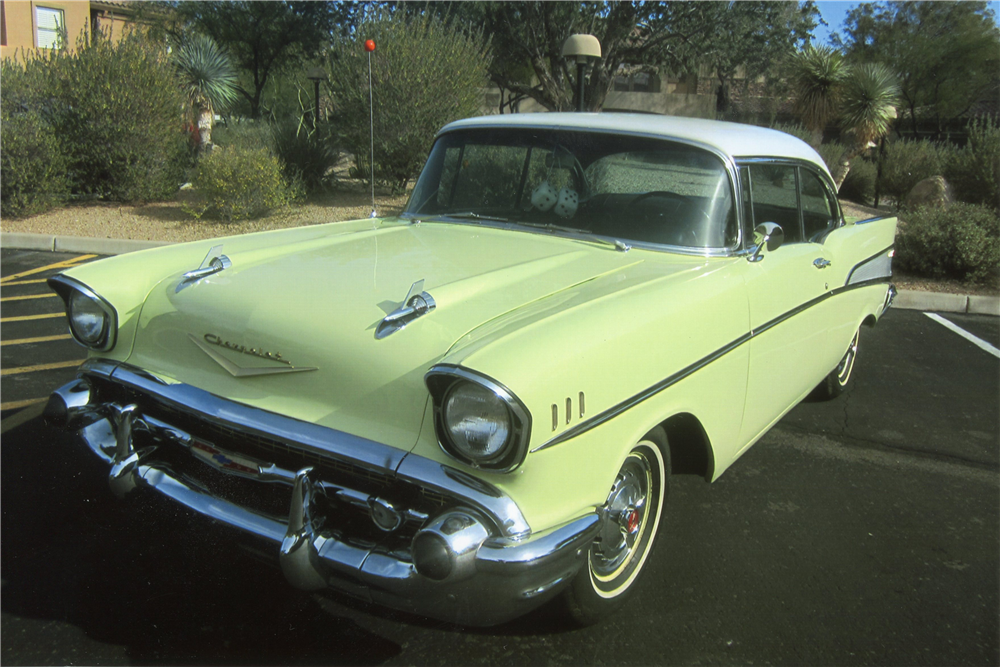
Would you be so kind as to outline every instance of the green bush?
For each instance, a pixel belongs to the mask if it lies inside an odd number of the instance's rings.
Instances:
[[[80,43],[75,53],[61,52],[50,60],[50,91],[58,104],[51,121],[67,155],[74,191],[117,201],[149,200],[165,197],[176,191],[190,162],[190,148],[183,130],[184,98],[163,51],[136,34],[128,36],[115,44],[105,38]]]
[[[873,201],[876,172],[876,165],[859,156],[850,160],[850,169],[838,193],[839,198],[870,205]],[[835,142],[821,144],[818,151],[831,172],[845,151],[843,144]]]
[[[62,152],[62,147],[50,122],[42,112],[48,106],[39,95],[44,89],[38,79],[45,74],[36,66],[30,70],[11,59],[5,59],[0,66],[0,77],[3,81],[3,99],[0,105],[0,215],[17,217],[39,213],[59,205],[65,200],[69,192],[66,160]]]
[[[300,182],[308,192],[313,192],[321,188],[327,172],[337,163],[338,154],[333,150],[331,141],[326,137],[322,126],[315,131],[302,123],[290,118],[274,127],[274,143],[277,155],[282,161],[286,178],[291,182]]]
[[[409,179],[417,175],[424,162],[437,130],[447,122],[479,113],[482,89],[487,85],[488,50],[478,35],[467,35],[458,26],[452,27],[431,18],[420,18],[407,22],[404,12],[380,14],[360,24],[350,36],[334,39],[328,63],[333,104],[332,125],[337,131],[339,143],[359,158],[369,154],[369,83],[368,54],[358,45],[366,39],[373,39],[378,47],[371,59],[373,69],[375,174],[388,180],[397,191],[403,189]]]
[[[882,161],[882,174],[880,184],[880,194],[892,199],[899,204],[918,182],[930,177],[943,174],[943,169],[949,153],[949,147],[928,141],[918,140],[899,140],[887,144]]]
[[[962,149],[954,152],[945,168],[945,177],[953,187],[956,198],[964,202],[986,205],[996,210],[1000,207],[1000,127],[991,119],[983,119],[970,122],[967,145]]]
[[[217,125],[213,130],[213,141],[217,146],[244,150],[265,149],[273,155],[277,154],[274,127],[268,121],[244,120],[231,120],[223,124]]]
[[[265,148],[241,148],[233,146],[214,150],[199,160],[193,184],[205,199],[206,205],[198,214],[230,221],[255,218],[288,204],[296,198],[297,193],[286,181],[283,174],[281,162]]]
[[[1000,215],[986,206],[956,202],[947,209],[924,207],[907,216],[905,224],[901,224],[900,232],[897,238],[895,259],[898,269],[935,278],[949,277],[969,282],[982,282],[996,276],[1000,263]]]

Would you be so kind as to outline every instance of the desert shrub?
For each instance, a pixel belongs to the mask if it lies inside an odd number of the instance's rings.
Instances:
[[[983,119],[970,122],[967,145],[960,150],[955,151],[945,168],[945,177],[953,187],[956,198],[963,202],[983,204],[997,210],[1000,206],[1000,126],[991,119]]]
[[[943,173],[943,168],[949,149],[945,146],[928,141],[914,140],[899,140],[887,144],[882,159],[882,173],[880,183],[880,193],[900,203],[910,191],[919,181]]]
[[[274,127],[268,121],[246,120],[230,120],[224,124],[217,125],[213,131],[213,141],[217,146],[245,150],[265,149],[273,155],[277,153]]]
[[[3,81],[3,99],[0,105],[0,216],[21,216],[39,213],[59,205],[65,200],[69,192],[66,161],[61,144],[45,112],[49,105],[44,98],[44,72],[40,66],[44,63],[31,61],[25,64],[6,58],[0,66],[0,77]]]
[[[118,201],[149,200],[163,197],[175,192],[189,163],[190,151],[183,129],[183,98],[172,70],[161,49],[135,33],[115,43],[102,38],[80,43],[74,53],[62,52],[51,59],[51,88],[59,109],[51,120],[66,152],[74,191]]]
[[[874,197],[874,191],[876,172],[876,166],[859,156],[850,160],[850,169],[838,193],[839,198],[848,200],[863,204],[870,204]],[[831,172],[845,151],[844,145],[837,142],[831,142],[820,145],[818,152]]]
[[[924,207],[907,216],[896,242],[896,265],[902,270],[931,277],[949,277],[970,282],[981,282],[995,276],[1000,266],[1000,215],[986,206],[958,202],[947,208]]]
[[[431,18],[407,19],[404,11],[379,15],[362,23],[350,36],[336,38],[331,46],[328,64],[333,104],[331,119],[341,145],[357,157],[369,154],[369,99],[368,56],[359,45],[360,40],[373,39],[378,47],[371,61],[373,69],[375,174],[386,179],[398,190],[404,188],[407,180],[417,175],[425,160],[436,131],[447,122],[479,113],[482,88],[487,85],[488,51],[481,38]]]
[[[230,221],[255,218],[288,204],[298,195],[285,179],[280,161],[265,148],[241,148],[232,146],[214,150],[199,160],[193,183],[205,201],[205,207],[196,214]]]
[[[274,127],[274,144],[277,155],[282,161],[286,178],[291,182],[300,182],[305,189],[310,192],[316,191],[321,187],[326,174],[337,162],[338,154],[332,149],[333,144],[321,124],[318,130],[313,130],[302,122],[290,118]]]

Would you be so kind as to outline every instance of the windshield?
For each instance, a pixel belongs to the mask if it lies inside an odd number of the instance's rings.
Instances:
[[[738,241],[731,185],[723,161],[708,151],[677,143],[646,138],[591,132],[542,130],[525,128],[467,130],[445,134],[437,140],[404,213],[412,215],[443,215],[480,223],[492,220],[542,226],[549,230],[589,233],[637,243],[662,244],[698,248],[732,248]]]

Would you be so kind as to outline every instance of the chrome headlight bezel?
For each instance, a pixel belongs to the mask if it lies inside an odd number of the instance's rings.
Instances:
[[[498,472],[509,472],[517,468],[523,461],[527,453],[531,427],[530,413],[521,401],[503,385],[489,377],[464,368],[448,365],[437,365],[425,374],[425,382],[432,396],[435,431],[439,445],[446,454],[459,461],[476,468]],[[498,405],[505,409],[509,428],[505,442],[492,454],[482,457],[474,457],[453,441],[446,423],[446,403],[451,396],[466,383],[473,385],[480,391],[484,390],[498,401]]]
[[[64,302],[70,332],[76,342],[89,349],[97,351],[107,351],[113,348],[116,342],[118,323],[117,313],[113,306],[86,285],[75,279],[59,274],[48,279],[48,285],[61,297]],[[90,338],[86,337],[79,331],[74,319],[74,300],[83,300],[86,304],[94,307],[97,312],[103,315],[103,320],[100,332],[94,337]]]

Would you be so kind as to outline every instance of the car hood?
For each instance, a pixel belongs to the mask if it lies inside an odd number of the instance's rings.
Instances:
[[[423,223],[412,225],[373,222],[371,226],[312,240],[283,242],[275,236],[266,247],[222,249],[232,262],[228,269],[183,286],[181,272],[157,284],[144,303],[129,362],[173,380],[192,384],[220,396],[409,450],[415,443],[425,411],[427,395],[422,378],[429,367],[442,358],[459,338],[482,324],[517,308],[642,261],[599,244],[539,234],[456,224]],[[412,284],[420,279],[437,304],[434,310],[381,340],[374,337],[377,325],[404,300]],[[203,259],[192,256],[190,269]]]

